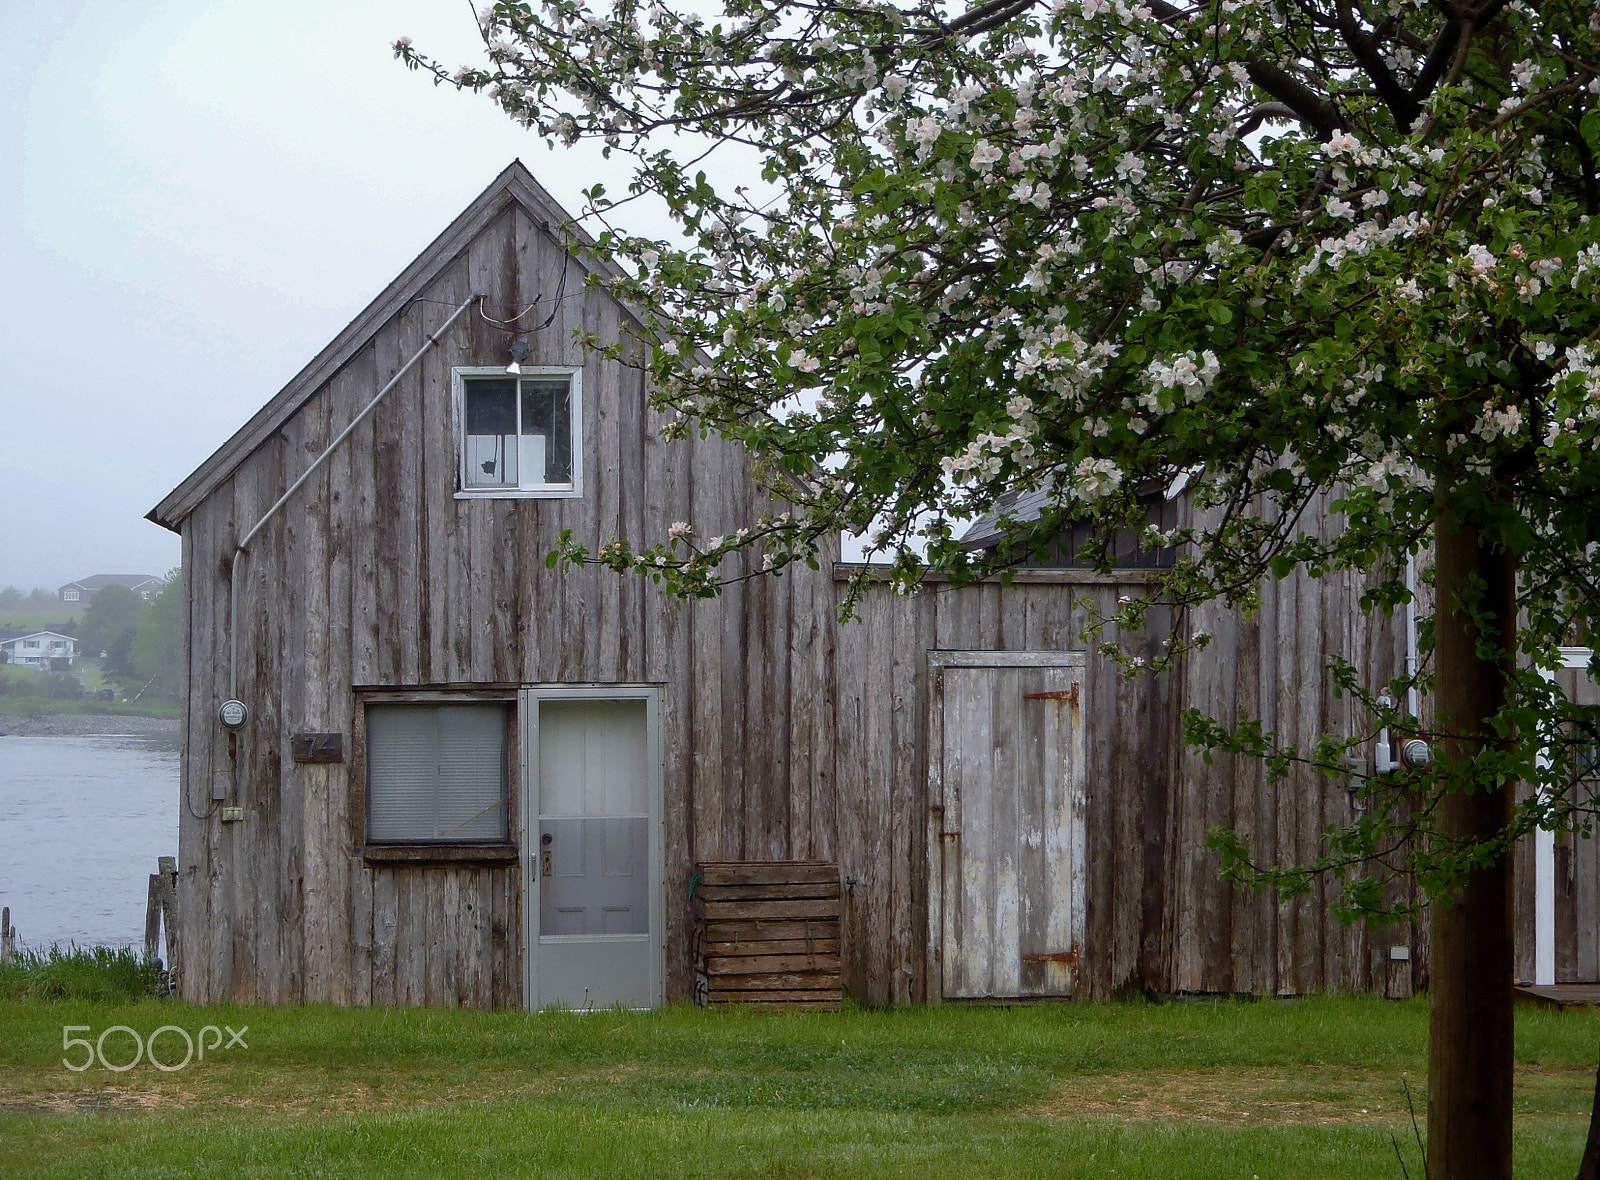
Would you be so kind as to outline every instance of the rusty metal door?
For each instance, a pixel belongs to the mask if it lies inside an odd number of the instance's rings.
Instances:
[[[1084,654],[1080,652],[931,652],[930,783],[930,975],[946,999],[1072,996],[1076,993],[1086,925],[1085,879]]]

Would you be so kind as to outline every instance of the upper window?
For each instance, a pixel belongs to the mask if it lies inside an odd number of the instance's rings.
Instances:
[[[1600,706],[1588,705],[1579,707],[1579,716],[1574,727],[1574,744],[1576,760],[1576,777],[1580,779],[1600,779]]]
[[[581,370],[529,367],[519,376],[507,375],[503,369],[459,369],[455,371],[457,432],[459,447],[459,495],[551,497],[581,496]]]
[[[76,602],[80,600],[80,592],[74,588],[63,592],[62,596],[63,601]]]
[[[494,843],[508,840],[508,731],[511,709],[503,703],[439,704],[415,703],[373,704],[366,708],[366,762],[368,786],[368,839],[377,843]]]

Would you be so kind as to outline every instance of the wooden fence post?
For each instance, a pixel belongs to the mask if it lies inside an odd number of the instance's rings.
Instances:
[[[0,911],[0,963],[8,963],[14,958],[16,951],[16,932],[10,923],[10,907],[2,907]]]
[[[176,993],[181,965],[180,937],[177,916],[177,882],[176,857],[158,857],[158,872],[150,875],[145,930],[145,956],[147,960],[162,962],[161,933],[165,930],[165,973],[169,990]]]

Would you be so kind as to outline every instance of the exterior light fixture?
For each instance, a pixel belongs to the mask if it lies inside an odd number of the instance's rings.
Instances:
[[[512,359],[505,369],[507,373],[513,375],[521,375],[521,363],[526,361],[531,351],[529,344],[524,340],[519,339],[513,342],[510,349]]]

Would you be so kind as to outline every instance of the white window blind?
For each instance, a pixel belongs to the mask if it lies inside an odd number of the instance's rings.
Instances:
[[[368,811],[369,838],[375,842],[447,841],[452,842],[504,841],[507,837],[506,776],[507,707],[500,704],[376,704],[368,706],[366,752],[369,794]]]

